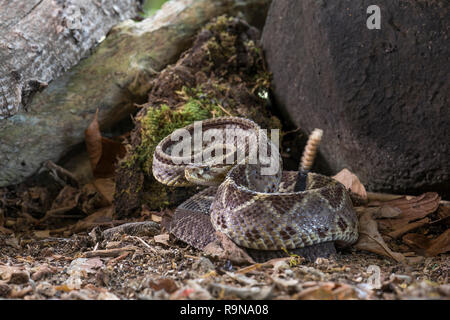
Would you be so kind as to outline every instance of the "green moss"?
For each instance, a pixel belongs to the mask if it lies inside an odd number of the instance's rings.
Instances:
[[[168,106],[164,104],[160,107],[148,108],[147,113],[140,119],[141,127],[141,144],[137,147],[132,161],[137,161],[146,174],[151,175],[153,154],[158,143],[167,136],[177,129],[187,126],[195,121],[218,117],[225,115],[224,111],[220,108],[216,100],[208,94],[203,93],[200,88],[185,88],[177,94],[186,101],[182,106],[176,109],[172,109]]]

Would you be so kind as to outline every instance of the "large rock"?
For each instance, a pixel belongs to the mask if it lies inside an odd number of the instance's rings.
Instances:
[[[449,161],[450,149],[450,110],[448,102],[449,90],[449,49],[448,34],[450,18],[448,0],[401,1],[395,0],[379,0],[375,2],[381,9],[381,30],[369,30],[365,24],[369,16],[366,12],[372,1],[334,0],[306,0],[302,1],[278,0],[272,3],[263,33],[263,44],[269,68],[273,75],[274,98],[284,114],[303,130],[309,132],[317,127],[325,130],[321,151],[331,170],[335,172],[345,167],[355,172],[370,190],[411,193],[433,190],[440,192],[446,198],[450,197]]]

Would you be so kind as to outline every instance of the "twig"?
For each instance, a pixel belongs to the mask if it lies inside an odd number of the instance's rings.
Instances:
[[[82,255],[87,258],[96,257],[116,257],[122,254],[127,251],[134,251],[138,248],[134,246],[126,246],[126,247],[110,249],[92,251],[83,253],[85,254]]]
[[[158,254],[157,250],[152,247],[142,239],[140,237],[136,236],[131,236],[131,237],[136,239],[138,240],[151,251],[156,254],[157,252]]]

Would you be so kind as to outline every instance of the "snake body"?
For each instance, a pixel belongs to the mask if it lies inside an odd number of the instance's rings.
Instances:
[[[195,148],[189,154],[174,155],[173,150],[192,145],[190,140],[184,142],[169,136],[162,140],[155,149],[153,161],[153,173],[156,179],[162,183],[174,186],[186,186],[194,184],[203,184],[211,186],[198,193],[180,205],[176,210],[171,223],[170,232],[183,241],[201,250],[208,244],[216,239],[215,231],[222,232],[238,245],[246,249],[251,255],[259,260],[283,255],[286,251],[308,255],[310,250],[327,252],[334,249],[332,242],[338,242],[343,245],[350,245],[358,239],[357,217],[346,189],[342,184],[329,177],[308,172],[305,191],[293,192],[298,172],[294,171],[283,171],[278,150],[271,149],[272,143],[252,120],[234,117],[225,117],[202,121],[201,134],[212,135],[217,139],[210,139]],[[269,155],[281,164],[278,169],[270,174],[262,174],[264,168],[268,167],[268,163],[256,162],[250,163],[248,156],[252,143],[244,144],[236,137],[229,139],[229,131],[241,134],[249,131],[256,133],[258,148],[270,149]],[[233,157],[237,160],[233,163],[207,160],[199,164],[195,160],[207,150],[209,155],[214,146],[216,155],[221,149],[222,159]],[[185,134],[194,135],[195,127],[193,124],[182,129]],[[248,155],[239,161],[237,154],[240,151]]]

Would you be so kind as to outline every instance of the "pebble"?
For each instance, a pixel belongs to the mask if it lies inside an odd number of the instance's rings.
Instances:
[[[7,297],[11,291],[11,288],[5,283],[0,283],[0,297]]]
[[[11,275],[9,282],[11,284],[24,284],[29,282],[30,278],[30,276],[28,272],[24,270],[17,270],[19,271],[14,271]]]
[[[200,259],[196,261],[193,265],[193,269],[199,272],[203,273],[207,273],[216,269],[214,265],[209,259],[205,257],[201,257]]]

